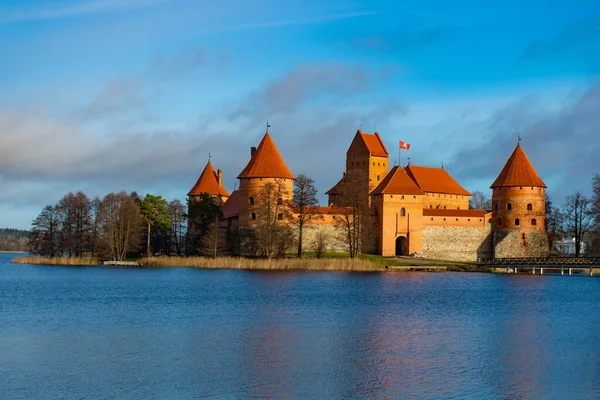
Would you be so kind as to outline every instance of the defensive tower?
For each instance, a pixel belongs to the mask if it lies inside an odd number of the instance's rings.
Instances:
[[[511,257],[543,257],[548,255],[548,241],[545,229],[545,190],[546,186],[533,167],[519,143],[499,175],[492,185],[492,220],[495,226],[494,237],[494,256],[498,258]]]
[[[293,182],[295,178],[286,165],[272,139],[267,131],[257,148],[251,147],[251,159],[247,165],[237,177],[240,181],[239,194],[239,226],[248,226],[253,224],[257,217],[257,207],[259,198],[266,184],[271,183],[282,184],[284,193],[280,201],[291,201],[293,197]]]

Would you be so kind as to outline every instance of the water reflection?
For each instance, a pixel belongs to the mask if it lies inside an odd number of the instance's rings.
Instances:
[[[239,271],[165,270],[55,269],[5,265],[0,261],[0,373],[3,377],[0,398],[112,397],[185,398],[209,397],[254,398],[593,398],[600,396],[600,352],[595,345],[600,327],[600,279],[479,274],[416,274],[260,273]]]

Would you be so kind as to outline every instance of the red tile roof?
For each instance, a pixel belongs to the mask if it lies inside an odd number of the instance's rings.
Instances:
[[[499,175],[490,188],[501,187],[513,187],[517,186],[538,187],[546,188],[546,186],[537,173],[530,162],[527,156],[519,144],[518,144]]]
[[[448,172],[443,169],[439,168],[409,165],[405,168],[407,173],[419,187],[423,192],[454,194],[458,195],[471,196],[471,193],[466,190],[452,178]]]
[[[371,155],[376,156],[387,157],[389,154],[382,140],[377,132],[371,134],[363,133],[360,129],[357,131],[357,135],[360,135],[365,145],[369,151]]]
[[[223,196],[227,197],[229,194],[222,184],[219,184],[218,180],[218,176],[209,160],[203,171],[195,184],[188,194],[188,196],[196,196],[202,193],[207,193],[214,196]]]
[[[427,216],[462,217],[477,217],[481,218],[492,211],[480,210],[469,210],[447,209],[423,209],[423,216]]]
[[[241,198],[239,190],[234,190],[231,195],[223,205],[222,210],[225,218],[230,218],[234,217],[239,216],[240,202],[240,198]]]
[[[294,175],[290,171],[283,160],[269,133],[266,133],[247,165],[239,175],[238,178],[277,178],[294,179]]]
[[[401,166],[394,166],[392,169],[375,189],[371,194],[399,194],[420,195],[424,195],[424,193],[407,174]]]

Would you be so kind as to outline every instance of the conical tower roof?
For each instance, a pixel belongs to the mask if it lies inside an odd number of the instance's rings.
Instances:
[[[251,158],[248,164],[239,175],[238,178],[274,178],[295,179],[293,174],[289,170],[281,156],[270,135],[266,133],[258,147]]]
[[[372,193],[373,194],[399,194],[420,195],[424,195],[424,193],[407,174],[401,166],[394,166],[382,181]]]
[[[503,187],[518,187],[522,186],[531,187],[541,187],[546,188],[545,184],[541,179],[533,167],[527,156],[520,145],[518,144],[499,175],[490,188]]]
[[[207,193],[214,196],[224,196],[228,198],[229,194],[222,184],[219,183],[218,177],[210,161],[210,159],[194,186],[187,195],[190,196],[195,196],[199,195],[203,193]]]

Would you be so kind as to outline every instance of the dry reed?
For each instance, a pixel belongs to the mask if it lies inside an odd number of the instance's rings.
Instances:
[[[295,258],[277,259],[256,259],[225,257],[214,258],[198,257],[148,257],[140,260],[140,265],[147,267],[183,267],[192,268],[225,269],[264,270],[308,270],[315,271],[319,270],[328,271],[360,271],[364,272],[375,271],[386,271],[385,267],[379,266],[367,260],[353,259],[325,259],[305,258],[299,259]]]
[[[12,263],[21,264],[53,265],[78,266],[85,266],[98,265],[99,263],[98,258],[84,257],[56,257],[34,256],[20,256],[22,257],[17,257],[11,260]]]

